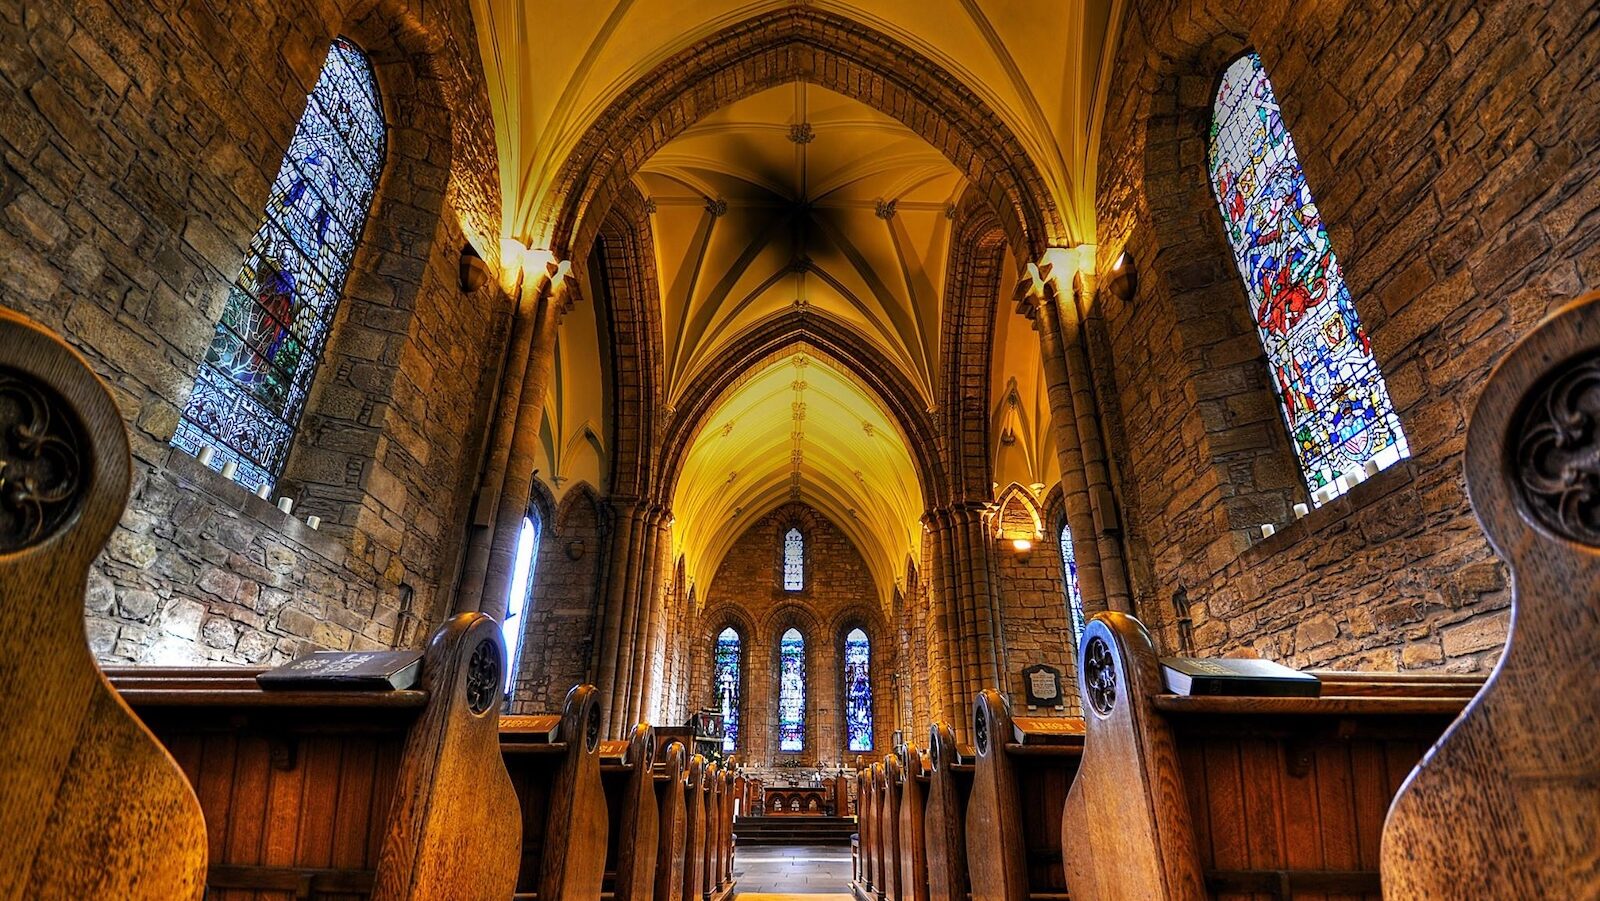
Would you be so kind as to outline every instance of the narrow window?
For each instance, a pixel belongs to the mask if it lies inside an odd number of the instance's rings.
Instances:
[[[514,563],[512,580],[507,599],[507,611],[502,623],[502,630],[507,656],[506,691],[510,692],[513,686],[523,637],[523,615],[532,593],[534,569],[537,561],[539,526],[532,516],[526,516],[522,521]]]
[[[866,633],[861,628],[855,628],[846,635],[844,653],[844,676],[846,695],[846,724],[848,736],[848,750],[853,751],[872,751],[873,745],[872,691],[870,681],[870,644]]]
[[[207,444],[216,448],[216,468],[231,460],[239,465],[236,480],[250,488],[273,484],[280,475],[344,289],[355,248],[366,222],[384,160],[386,127],[370,61],[354,44],[342,38],[334,42],[271,189],[267,207],[231,289],[171,444],[195,455]]]
[[[1370,459],[1382,470],[1409,455],[1407,443],[1365,331],[1358,317],[1259,54],[1248,53],[1227,67],[1215,97],[1209,154],[1210,178],[1281,403],[1281,409],[1306,482],[1317,504],[1346,489],[1338,477],[1362,470]]]
[[[1067,522],[1063,519],[1059,536],[1063,583],[1067,604],[1074,651],[1080,646],[1086,622],[1083,600],[1079,586],[1078,574],[1070,528]]]
[[[780,640],[779,744],[779,751],[800,751],[804,748],[806,683],[805,679],[804,640],[797,629],[792,628],[784,632]]]
[[[723,740],[723,751],[730,754],[738,747],[740,724],[741,641],[738,633],[733,627],[727,627],[718,635],[715,651],[715,671],[720,710],[723,717],[725,732]]]
[[[783,586],[786,591],[801,591],[804,587],[804,540],[801,532],[797,527],[793,527],[785,534],[784,545],[784,573]]]

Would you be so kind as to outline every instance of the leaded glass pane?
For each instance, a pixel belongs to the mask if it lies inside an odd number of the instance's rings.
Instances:
[[[1063,521],[1059,537],[1064,587],[1066,596],[1074,649],[1080,646],[1086,622],[1085,612],[1079,583],[1073,543],[1069,525]]]
[[[870,681],[870,647],[868,637],[862,629],[857,628],[847,633],[844,651],[844,674],[846,697],[846,725],[848,736],[848,750],[853,751],[871,751],[873,746],[872,696]]]
[[[802,534],[798,528],[792,528],[785,534],[784,545],[784,589],[790,591],[801,591],[804,586],[804,544]]]
[[[539,526],[532,516],[524,516],[520,530],[516,554],[512,571],[513,575],[507,598],[507,611],[502,622],[503,639],[507,654],[506,691],[510,692],[513,686],[524,632],[524,614],[533,589],[533,579],[537,558]]]
[[[1278,393],[1282,410],[1307,483],[1313,493],[1374,459],[1381,469],[1408,455],[1407,443],[1365,331],[1360,322],[1259,55],[1250,52],[1228,67],[1216,94],[1210,138],[1209,164],[1212,183]]]
[[[718,635],[715,651],[715,670],[720,709],[724,724],[723,752],[731,753],[738,747],[740,726],[739,720],[741,667],[742,663],[740,637],[732,627],[727,627]]]
[[[384,160],[385,125],[370,62],[359,48],[342,38],[334,42],[271,189],[268,204],[229,295],[172,443],[193,454],[206,444],[217,448],[216,467],[230,460],[239,463],[238,481],[253,489],[274,481],[282,468],[320,359]]]
[[[802,751],[804,746],[805,676],[804,641],[798,630],[791,628],[782,634],[780,642],[779,745],[780,751]]]

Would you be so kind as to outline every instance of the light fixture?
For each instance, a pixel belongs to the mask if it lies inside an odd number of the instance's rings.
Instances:
[[[480,289],[488,282],[490,274],[488,266],[474,246],[469,243],[463,247],[461,254],[459,278],[461,290],[465,293],[472,293]]]
[[[1106,286],[1114,296],[1124,303],[1130,302],[1137,290],[1138,280],[1137,266],[1131,254],[1124,250],[1117,258],[1111,269],[1111,276]]]
[[[1013,549],[1020,553],[1025,553],[1031,550],[1033,546],[1031,540],[1024,538],[1017,538],[1012,540],[1012,545]]]

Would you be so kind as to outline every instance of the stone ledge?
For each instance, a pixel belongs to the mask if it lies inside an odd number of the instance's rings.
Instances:
[[[220,507],[235,511],[245,518],[280,535],[288,541],[314,554],[331,566],[342,567],[346,564],[347,549],[344,543],[334,536],[310,528],[302,518],[279,511],[274,501],[261,499],[244,486],[199,463],[197,459],[177,448],[169,447],[164,457],[154,462],[147,477],[169,477],[181,488],[200,493]]]
[[[1396,492],[1414,484],[1420,467],[1414,458],[1407,458],[1357,485],[1338,497],[1311,511],[1304,517],[1280,526],[1272,537],[1257,538],[1237,556],[1240,564],[1249,567],[1260,563],[1308,538],[1330,531]]]

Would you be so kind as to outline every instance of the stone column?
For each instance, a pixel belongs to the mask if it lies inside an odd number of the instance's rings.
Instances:
[[[602,729],[609,736],[625,727],[613,723],[612,699],[618,690],[620,650],[629,619],[628,600],[628,583],[638,551],[640,510],[636,498],[612,497],[610,501],[614,516],[601,609],[601,625],[595,668],[595,683],[601,694]]]
[[[1073,536],[1080,592],[1088,609],[1107,609],[1107,596],[1093,506],[1086,475],[1070,376],[1058,321],[1058,305],[1055,301],[1054,279],[1047,273],[1043,278],[1043,292],[1031,296],[1035,329],[1039,336],[1042,367],[1045,375],[1055,434],[1066,518]]]

